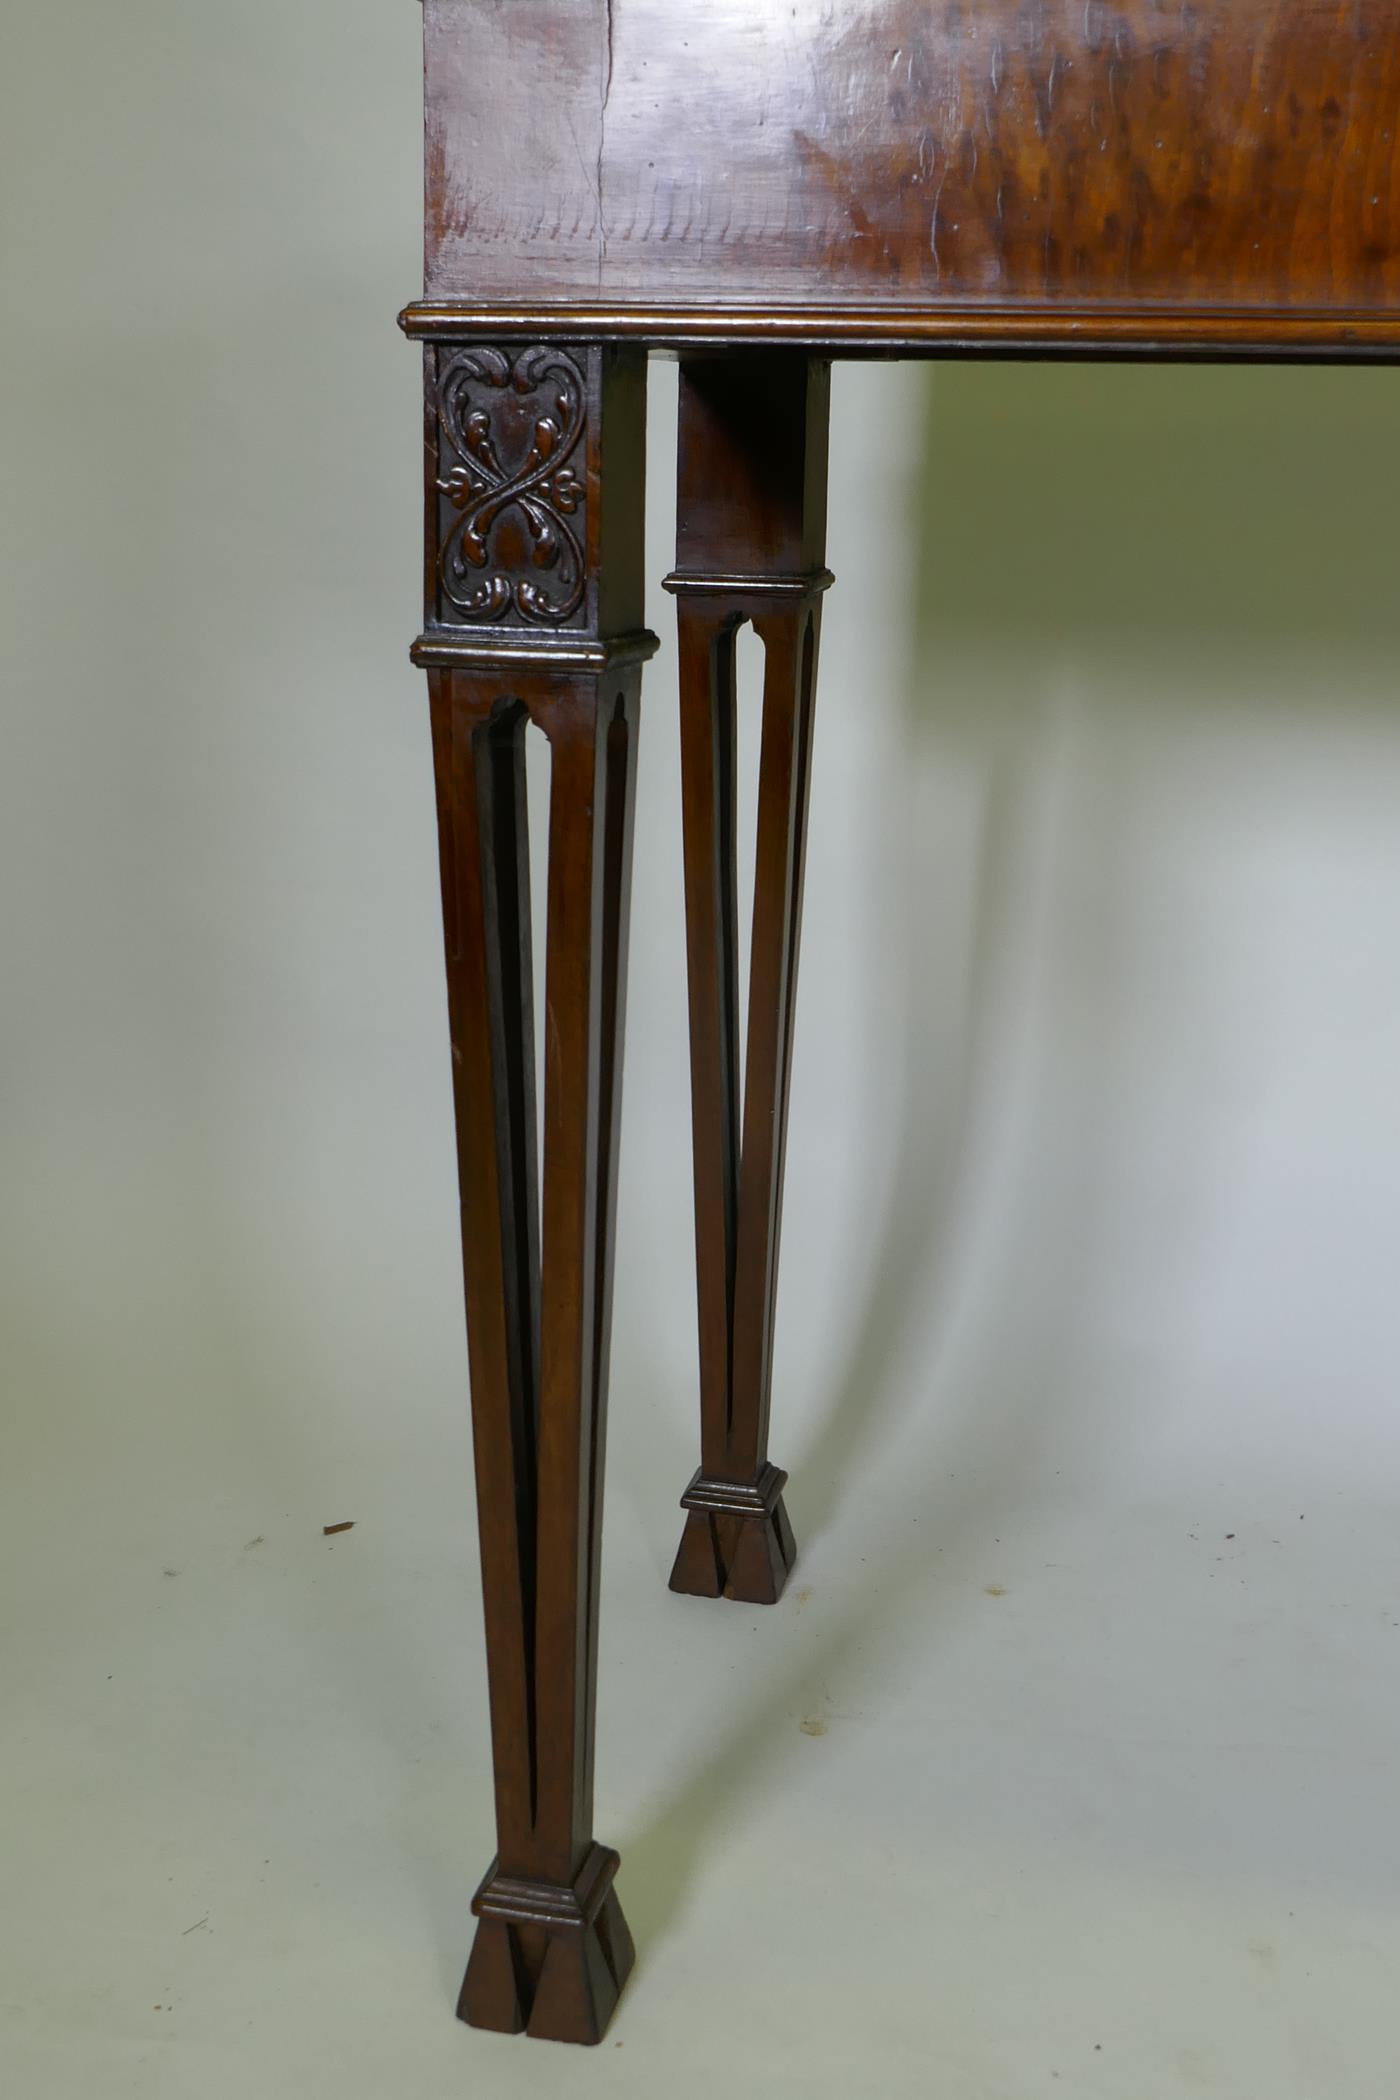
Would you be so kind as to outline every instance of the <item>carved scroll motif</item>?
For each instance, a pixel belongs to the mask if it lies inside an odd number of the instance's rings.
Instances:
[[[583,603],[586,575],[583,535],[585,480],[571,463],[584,434],[588,401],[583,374],[567,355],[546,345],[529,348],[513,358],[495,348],[474,347],[440,352],[436,388],[441,510],[437,564],[441,619],[452,622],[511,622],[557,627],[574,618]]]

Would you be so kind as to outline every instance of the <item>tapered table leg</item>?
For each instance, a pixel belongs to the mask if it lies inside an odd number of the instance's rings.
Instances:
[[[613,1884],[617,1856],[593,1840],[592,1814],[599,1563],[628,898],[640,662],[655,642],[639,630],[643,367],[632,354],[536,347],[520,354],[442,344],[428,348],[428,626],[414,653],[429,670],[447,963],[474,1439],[496,1798],[497,1856],[473,1903],[479,1923],[457,2010],[471,2024],[567,2041],[599,2041],[634,1957]],[[550,760],[542,1132],[537,1132],[525,750],[529,724],[546,738]]]
[[[796,1555],[782,1492],[787,1478],[767,1457],[775,1306],[821,598],[831,579],[824,567],[829,366],[800,353],[774,351],[686,360],[680,375],[678,566],[666,584],[679,598],[683,820],[689,983],[701,1405],[701,1464],[682,1499],[687,1517],[670,1587],[685,1593],[775,1603]],[[747,1021],[739,1016],[736,854],[736,635],[750,621],[765,651]],[[739,1083],[740,1026],[746,1029],[743,1100]]]

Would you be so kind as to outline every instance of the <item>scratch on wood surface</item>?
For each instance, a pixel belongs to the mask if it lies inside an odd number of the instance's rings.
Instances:
[[[948,163],[945,159],[933,200],[929,241],[929,246],[935,277],[941,276],[941,263],[938,246],[939,210],[942,192],[947,179]]]
[[[598,287],[602,290],[607,252],[608,232],[604,204],[604,170],[607,114],[613,85],[615,50],[614,0],[605,0],[606,55],[600,106],[599,135],[595,180],[598,233]]]

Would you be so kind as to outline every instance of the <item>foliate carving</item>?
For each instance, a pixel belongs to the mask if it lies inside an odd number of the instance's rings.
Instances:
[[[587,389],[582,371],[564,352],[547,346],[531,347],[513,358],[495,348],[473,347],[439,353],[435,395],[438,436],[438,617],[444,621],[560,626],[574,620],[583,604],[586,582],[584,461],[578,457],[587,419]]]

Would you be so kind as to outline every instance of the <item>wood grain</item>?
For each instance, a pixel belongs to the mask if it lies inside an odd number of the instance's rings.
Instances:
[[[760,0],[429,0],[428,299],[448,302],[649,305],[895,310],[1075,312],[1390,316],[1400,310],[1400,14],[1390,0],[952,0],[807,0],[779,5]]]

